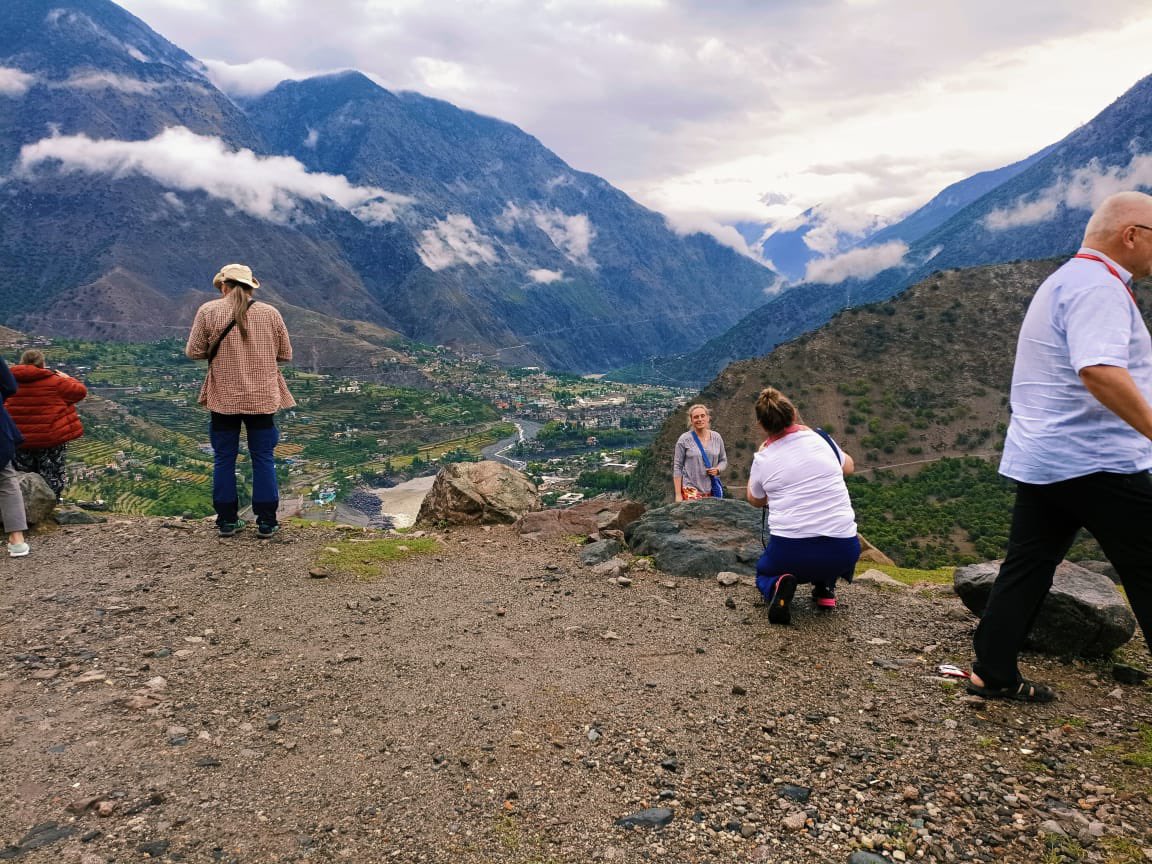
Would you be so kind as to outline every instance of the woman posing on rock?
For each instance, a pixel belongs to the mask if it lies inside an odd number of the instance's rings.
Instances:
[[[6,407],[25,439],[15,453],[14,464],[19,471],[40,474],[60,501],[65,484],[65,444],[82,436],[84,430],[75,405],[88,395],[85,385],[63,372],[46,368],[44,352],[30,348],[22,354],[20,363],[11,369],[19,387],[18,393],[7,401]]]
[[[276,363],[292,360],[292,349],[283,319],[276,309],[251,297],[260,284],[246,265],[228,263],[212,280],[222,297],[204,304],[197,312],[186,348],[188,358],[209,360],[208,371],[198,399],[211,412],[210,439],[214,453],[213,500],[219,534],[229,538],[245,525],[238,517],[238,495],[235,474],[241,425],[245,426],[252,467],[252,506],[260,539],[270,538],[278,529],[277,513],[279,498],[273,451],[280,437],[274,421],[276,411],[296,406]]]
[[[718,433],[710,429],[711,412],[704,404],[694,404],[688,410],[689,430],[680,436],[675,445],[673,464],[673,481],[676,501],[681,501],[723,496],[723,488],[718,475],[728,467],[723,439]]]
[[[855,463],[825,433],[800,425],[796,407],[775,388],[762,389],[755,406],[757,419],[767,436],[753,460],[746,496],[751,505],[770,508],[771,539],[757,566],[757,585],[769,606],[769,621],[778,624],[791,623],[790,605],[798,583],[813,584],[813,602],[819,607],[832,609],[836,605],[835,586],[838,579],[851,581],[860,552],[855,516],[843,476],[853,473]]]
[[[29,554],[29,546],[24,537],[24,533],[27,529],[26,514],[18,474],[12,463],[14,454],[22,439],[21,434],[3,404],[17,392],[18,385],[5,361],[0,356],[0,517],[8,534],[7,549],[10,557],[23,557]]]

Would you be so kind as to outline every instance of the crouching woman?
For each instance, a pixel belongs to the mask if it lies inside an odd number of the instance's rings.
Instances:
[[[753,506],[770,509],[771,538],[757,566],[757,585],[769,606],[769,622],[776,624],[790,624],[792,600],[798,584],[811,584],[814,605],[823,609],[836,606],[835,588],[839,578],[850,582],[860,553],[855,517],[844,478],[854,470],[854,461],[825,434],[800,424],[795,405],[773,387],[762,390],[755,406],[757,419],[767,437],[753,459],[746,496]]]

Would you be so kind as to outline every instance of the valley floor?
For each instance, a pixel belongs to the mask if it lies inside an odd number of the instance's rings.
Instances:
[[[578,565],[573,542],[524,543],[507,528],[445,530],[433,549],[375,565],[363,534],[294,525],[265,545],[249,534],[221,541],[206,522],[113,518],[107,525],[66,527],[34,537],[32,557],[0,560],[0,856],[30,862],[188,861],[619,862],[844,862],[862,846],[897,861],[1140,862],[1152,854],[1152,688],[1117,685],[1105,666],[1028,657],[1029,669],[1059,689],[1062,701],[1046,706],[985,705],[932,673],[939,662],[967,663],[973,619],[941,585],[895,592],[862,585],[844,587],[838,611],[818,616],[799,593],[793,627],[770,627],[753,589],[636,570],[629,588],[610,584]],[[663,830],[616,828],[622,816],[661,805],[674,812]],[[326,548],[376,577],[309,574]],[[1142,642],[1126,649],[1140,666],[1149,662]]]

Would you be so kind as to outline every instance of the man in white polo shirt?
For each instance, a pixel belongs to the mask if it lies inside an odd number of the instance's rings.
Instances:
[[[1089,220],[1080,252],[1045,281],[1033,297],[1020,331],[1011,389],[1012,414],[999,473],[1018,481],[1007,552],[974,638],[975,660],[969,691],[987,697],[1046,703],[1055,697],[1052,689],[1021,677],[1016,658],[1052,583],[1054,572],[1082,526],[1092,533],[1117,571],[1146,638],[1152,643],[1152,462],[1152,339],[1136,304],[1130,282],[1152,274],[1152,195],[1123,191],[1104,200]]]

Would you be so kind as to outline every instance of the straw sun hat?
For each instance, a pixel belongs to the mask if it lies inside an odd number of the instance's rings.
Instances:
[[[232,263],[223,266],[213,279],[213,285],[218,289],[228,280],[243,284],[252,289],[259,288],[260,283],[254,276],[250,267],[246,265]]]

